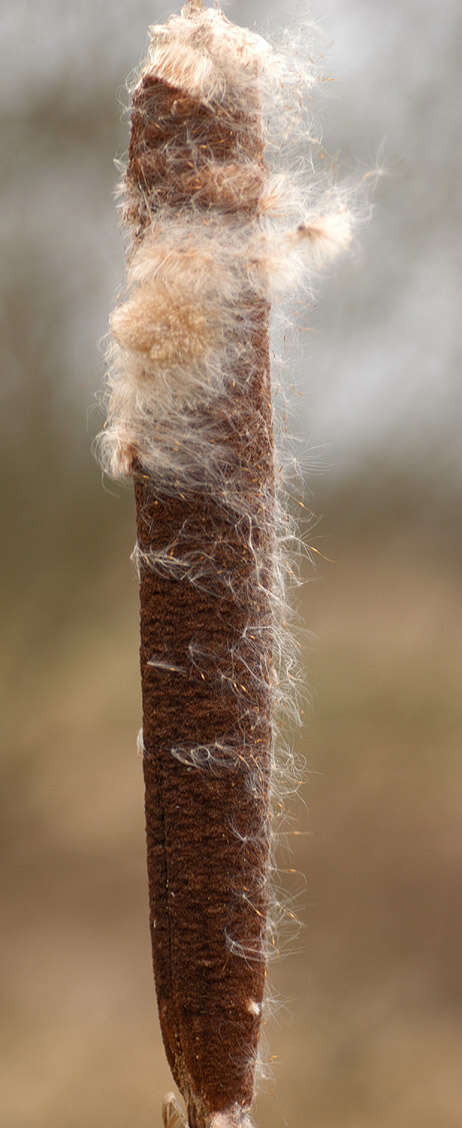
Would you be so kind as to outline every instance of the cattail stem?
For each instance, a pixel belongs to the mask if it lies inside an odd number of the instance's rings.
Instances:
[[[262,87],[273,83],[273,56],[264,40],[232,25],[219,11],[191,3],[153,32],[150,54],[133,94],[123,216],[132,236],[127,275],[128,295],[112,315],[113,348],[109,416],[101,441],[103,460],[112,474],[132,477],[135,488],[140,605],[143,741],[151,937],[160,1022],[169,1063],[187,1108],[189,1128],[244,1128],[253,1096],[256,1059],[265,991],[274,716],[284,636],[275,630],[284,606],[277,533],[280,523],[275,479],[269,347],[270,294],[304,275],[306,255],[316,264],[348,242],[350,225],[344,207],[327,217],[302,208],[297,228],[286,231],[266,225],[267,214],[279,213],[287,189],[284,177],[271,180],[265,168]],[[171,1096],[164,1103],[165,1128],[176,1128],[181,1117]],[[291,527],[284,522],[282,541],[288,541]]]
[[[190,1128],[207,1128],[213,1114],[230,1108],[247,1109],[253,1097],[254,1070],[265,983],[265,937],[269,844],[268,801],[271,737],[271,688],[267,637],[271,626],[271,545],[268,533],[268,511],[273,491],[273,455],[267,305],[249,292],[254,326],[246,359],[228,373],[226,395],[216,399],[203,416],[223,452],[211,476],[193,491],[181,480],[174,496],[163,497],[140,459],[134,468],[140,584],[144,767],[152,946],[161,1025],[170,1067],[187,1104]],[[217,115],[154,76],[146,75],[134,99],[127,181],[146,196],[154,178],[158,200],[165,176],[165,197],[187,207],[192,191],[187,184],[188,139],[199,131],[208,160],[197,171],[206,187],[206,168],[216,159],[226,174],[226,162],[247,157],[262,162],[262,144],[256,112],[229,129]],[[192,554],[207,561],[203,585],[182,579],[181,561]],[[164,171],[162,148],[171,123],[175,131],[175,173]],[[176,576],[153,569],[150,560],[171,550],[179,568]],[[239,516],[224,500],[238,488],[243,513]],[[205,223],[214,204],[207,194],[202,204]],[[267,575],[256,575],[256,559],[263,560]],[[245,198],[241,205],[250,218],[254,209]],[[156,130],[160,108],[163,122]]]

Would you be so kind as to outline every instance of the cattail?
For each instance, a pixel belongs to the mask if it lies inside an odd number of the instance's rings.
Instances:
[[[329,217],[320,218],[302,191],[297,196],[289,177],[272,174],[265,165],[266,111],[286,84],[284,60],[256,35],[232,25],[220,11],[189,4],[161,26],[152,28],[149,52],[132,94],[130,145],[121,212],[131,234],[125,294],[113,314],[108,420],[100,441],[103,464],[113,476],[133,478],[137,521],[136,563],[139,569],[144,766],[151,935],[160,1022],[170,1068],[185,1101],[190,1128],[226,1128],[244,1123],[253,1098],[258,1041],[265,996],[271,842],[270,804],[275,775],[275,719],[282,683],[280,625],[284,618],[280,555],[280,500],[276,487],[269,349],[269,313],[272,294],[305,277],[318,262],[349,241],[349,216],[339,203]],[[298,213],[290,228],[279,220],[287,208]],[[173,1098],[166,1099],[165,1123],[174,1123]]]

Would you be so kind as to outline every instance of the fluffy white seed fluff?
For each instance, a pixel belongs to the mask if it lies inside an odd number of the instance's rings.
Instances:
[[[210,1128],[253,1128],[251,1120],[245,1111],[237,1105],[225,1112],[216,1113],[212,1118],[210,1122]],[[187,1121],[181,1109],[174,1094],[170,1092],[163,1098],[162,1111],[164,1128],[188,1128]]]
[[[246,104],[250,87],[257,84],[259,71],[267,68],[270,49],[266,41],[256,34],[232,24],[219,9],[209,8],[201,9],[192,4],[185,6],[178,15],[173,15],[164,25],[155,25],[150,28],[151,39],[146,64],[148,70],[208,105],[227,99],[237,106]]]

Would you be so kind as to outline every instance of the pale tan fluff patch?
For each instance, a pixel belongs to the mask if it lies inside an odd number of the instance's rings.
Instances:
[[[197,363],[211,346],[213,339],[213,326],[204,314],[199,304],[189,301],[186,293],[172,297],[168,289],[153,280],[140,284],[134,296],[116,310],[111,319],[111,328],[114,338],[121,347],[141,355],[144,362],[143,376],[148,380],[157,369],[172,369]]]

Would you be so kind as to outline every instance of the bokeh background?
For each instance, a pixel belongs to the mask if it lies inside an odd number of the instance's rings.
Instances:
[[[281,858],[283,885],[302,926],[271,973],[275,1003],[265,1034],[274,1076],[262,1089],[255,1115],[262,1128],[316,1124],[318,1128],[454,1128],[462,1122],[461,1058],[462,838],[461,834],[462,640],[460,494],[460,98],[457,94],[462,9],[457,0],[312,0],[327,77],[312,100],[331,159],[356,180],[379,164],[385,169],[356,249],[323,281],[317,306],[302,309],[295,331],[298,388],[295,429],[308,464],[306,499],[319,518],[308,541],[320,552],[297,601],[297,617],[307,630],[304,658],[312,697],[297,750],[309,760],[305,783],[287,823]],[[134,744],[141,717],[137,659],[137,587],[129,555],[135,535],[131,491],[103,482],[89,447],[102,420],[97,398],[103,379],[102,339],[122,271],[124,252],[113,205],[114,155],[124,157],[128,125],[121,108],[123,80],[145,49],[146,27],[169,13],[153,0],[3,1],[0,15],[3,55],[0,82],[3,153],[1,231],[2,367],[0,442],[3,545],[1,594],[3,686],[2,882],[6,901],[1,937],[3,1116],[7,1128],[144,1128],[160,1122],[160,1096],[171,1085],[159,1039],[151,976],[146,897],[141,767]],[[277,35],[282,22],[306,18],[306,8],[240,0],[227,9],[231,19]]]

